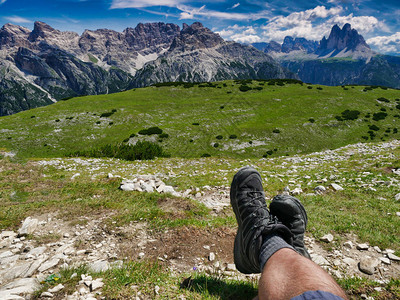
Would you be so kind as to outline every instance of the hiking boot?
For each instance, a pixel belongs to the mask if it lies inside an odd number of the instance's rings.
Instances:
[[[292,196],[288,195],[276,195],[273,199],[269,207],[271,214],[275,215],[281,222],[289,228],[293,235],[293,246],[298,253],[307,258],[311,259],[311,258],[304,244],[304,234],[306,229],[307,223],[307,215],[304,207],[298,199]]]
[[[269,213],[265,200],[265,196],[262,185],[262,180],[260,175],[253,167],[242,167],[234,177],[231,185],[230,196],[231,204],[238,224],[238,228],[234,244],[234,261],[237,269],[241,272],[247,274],[256,273],[260,273],[260,267],[259,256],[264,237],[274,234],[279,235],[291,244],[292,235],[289,229],[285,226],[278,222],[277,218]]]

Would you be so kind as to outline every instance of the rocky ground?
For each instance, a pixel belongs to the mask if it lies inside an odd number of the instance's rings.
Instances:
[[[18,231],[1,231],[0,236],[0,299],[30,299],[43,282],[56,281],[60,268],[71,268],[84,264],[88,266],[88,273],[83,275],[73,291],[66,291],[64,286],[59,284],[41,293],[40,298],[69,299],[102,299],[103,278],[91,278],[89,272],[98,272],[121,267],[125,260],[156,260],[177,275],[203,271],[209,274],[227,278],[257,280],[257,275],[243,275],[234,268],[232,251],[235,232],[235,228],[223,227],[202,229],[193,227],[178,227],[155,233],[150,229],[146,222],[137,221],[120,227],[110,223],[112,212],[88,215],[74,222],[64,220],[55,213],[46,213],[29,217],[22,222]],[[326,269],[337,278],[356,276],[371,279],[377,282],[376,291],[384,293],[382,286],[392,278],[400,278],[400,258],[395,255],[393,249],[381,249],[377,246],[359,242],[359,238],[352,235],[334,236],[327,232],[320,240],[306,235],[305,241],[314,262]],[[229,188],[225,186],[206,186],[178,191],[163,182],[164,177],[155,175],[143,175],[128,179],[122,179],[120,188],[128,193],[132,191],[168,193],[177,196],[190,197],[213,209],[211,213],[217,216],[226,216],[229,204]],[[356,151],[354,146],[336,151],[329,151],[319,156],[315,155],[287,158],[287,164],[291,165],[286,174],[291,174],[304,167],[316,166],[324,160],[339,161],[362,151],[376,153],[383,147],[398,147],[399,141],[389,145],[384,144],[367,148],[360,144]],[[368,182],[353,180],[337,180],[329,184],[321,178],[311,183],[315,186],[312,193],[324,193],[327,189],[339,190],[353,184],[358,184],[372,190],[378,184],[387,184],[376,178]],[[164,211],[179,211],[180,202],[174,198],[167,198],[160,205]],[[290,180],[284,192],[294,194],[303,194],[302,188],[309,183],[298,186],[299,181]],[[66,169],[66,165],[57,160],[40,162],[37,164],[57,166]],[[388,184],[398,184],[396,169],[392,170],[393,180]],[[82,164],[87,163],[93,170],[102,168],[81,159]],[[69,166],[74,177],[81,175]],[[140,299],[147,298],[139,292],[135,295]],[[305,161],[307,166],[292,167]],[[109,172],[108,178],[118,177]],[[267,174],[271,176],[282,177],[278,174]],[[156,285],[154,293],[158,293]],[[366,299],[371,297],[361,296]]]

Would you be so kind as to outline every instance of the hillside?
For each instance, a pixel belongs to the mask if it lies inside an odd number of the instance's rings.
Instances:
[[[399,138],[398,126],[400,115],[400,94],[399,90],[364,86],[354,86],[332,87],[282,81],[254,81],[227,81],[208,84],[178,84],[155,87],[140,88],[116,94],[80,97],[0,118],[0,145],[22,157],[52,157],[63,156],[76,151],[87,150],[108,144],[125,143],[135,144],[138,140],[148,140],[158,143],[173,157],[199,157],[205,154],[218,157],[257,158],[298,154],[337,148],[352,143],[371,141],[382,141]],[[158,126],[165,135],[141,135],[138,131]]]

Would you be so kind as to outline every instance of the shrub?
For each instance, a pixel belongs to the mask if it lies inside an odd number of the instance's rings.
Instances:
[[[373,116],[373,120],[378,121],[385,119],[387,115],[388,114],[384,112],[380,112],[378,113],[374,113]]]
[[[138,132],[138,134],[142,135],[146,135],[161,134],[163,133],[163,130],[158,127],[151,127],[147,129],[143,129]]]
[[[66,117],[67,120],[71,120],[75,117]]]
[[[280,133],[280,130],[279,129],[275,129],[274,128],[273,133]]]
[[[323,88],[321,87],[317,87],[318,90],[323,90]]]
[[[252,144],[254,143],[251,141],[249,141],[250,146]]]
[[[314,87],[310,86],[307,86],[308,89],[312,89]]]
[[[129,138],[127,138],[123,140],[123,143],[125,143],[129,141]]]
[[[96,124],[100,124],[102,122],[100,121],[96,121]]]
[[[361,138],[365,139],[363,140],[368,140],[370,138],[367,136],[362,136]]]
[[[271,150],[270,150],[266,151],[266,152],[263,156],[264,158],[269,156],[273,154],[273,151]]]
[[[237,135],[233,134],[229,136],[229,139],[236,139],[237,137]]]
[[[220,109],[224,109],[224,106],[220,106]]]
[[[354,120],[358,118],[360,114],[361,113],[357,110],[346,110],[341,113],[341,117],[345,120]]]
[[[386,108],[383,107],[379,110],[383,111],[387,111]]]
[[[205,153],[200,156],[202,157],[211,157],[211,155],[207,153]]]
[[[395,133],[393,134],[398,133],[398,129],[397,128],[393,128],[393,133]]]
[[[33,116],[32,114],[31,118],[35,118],[34,114]]]
[[[102,118],[103,117],[108,117],[112,115],[113,114],[115,113],[113,112],[105,112],[107,113],[103,113],[99,116]]]
[[[214,143],[213,147],[214,146],[216,148],[220,147],[219,146],[219,143]]]
[[[397,104],[396,107],[398,109],[400,109],[400,104]]]
[[[153,159],[156,157],[164,157],[168,156],[159,145],[148,141],[140,141],[134,145],[120,144],[112,145],[108,144],[96,149],[94,149],[87,151],[78,151],[68,156],[102,157],[109,157],[123,159],[132,161],[133,160],[146,160]]]
[[[194,122],[196,123],[193,123],[191,124],[197,126],[201,124]]]
[[[314,123],[315,121],[315,119],[313,118],[311,118],[307,120],[311,123]]]
[[[217,137],[216,135],[216,139],[220,140],[224,138],[223,137],[222,135],[218,135]]]
[[[56,119],[55,122],[60,122],[60,119]]]
[[[159,135],[159,138],[164,139],[162,138],[167,138],[170,136],[166,133],[163,133]]]
[[[390,100],[384,97],[381,97],[377,99],[378,101],[383,102],[389,103],[390,101]]]
[[[132,138],[136,136],[135,132],[134,134],[133,132],[130,136],[130,138]]]
[[[245,92],[251,90],[252,88],[246,85],[241,85],[239,88],[239,89],[241,92]]]
[[[370,130],[377,131],[379,131],[380,128],[378,126],[374,125],[370,125],[368,126]]]
[[[113,122],[109,122],[109,124],[110,126],[114,124]]]
[[[192,139],[190,139],[189,142],[192,143],[195,141]]]

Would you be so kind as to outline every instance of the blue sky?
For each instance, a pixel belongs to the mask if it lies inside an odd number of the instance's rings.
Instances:
[[[286,35],[305,38],[319,41],[323,36],[327,36],[334,24],[342,25],[349,23],[362,34],[373,49],[383,53],[388,53],[400,55],[400,1],[396,0],[385,1],[367,0],[330,0],[326,1],[312,0],[307,1],[291,0],[273,0],[269,1],[253,0],[238,0],[232,1],[210,0],[199,1],[179,0],[0,0],[0,24],[11,23],[20,25],[32,29],[34,21],[43,21],[55,28],[63,31],[68,30],[81,33],[86,29],[106,28],[121,31],[127,27],[135,27],[138,23],[155,22],[175,23],[180,26],[184,23],[190,24],[196,21],[202,22],[205,26],[220,34],[223,38],[244,43],[276,41],[281,42]]]

